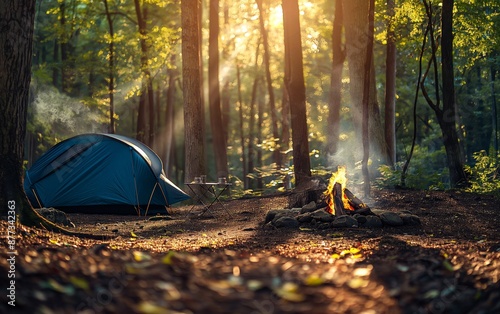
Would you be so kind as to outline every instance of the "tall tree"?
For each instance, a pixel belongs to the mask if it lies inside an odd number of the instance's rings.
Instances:
[[[463,150],[458,139],[457,126],[457,120],[455,97],[453,61],[453,14],[454,0],[443,0],[442,5],[442,36],[441,41],[442,63],[443,107],[442,115],[438,115],[438,121],[441,127],[444,144],[446,150],[450,175],[450,182],[452,187],[455,187],[466,184],[467,180],[464,168],[464,161]]]
[[[333,24],[332,39],[332,67],[330,87],[330,94],[327,122],[327,154],[330,156],[334,156],[337,152],[338,143],[340,132],[340,118],[341,100],[342,78],[342,70],[345,57],[345,53],[342,47],[342,39],[343,17],[342,0],[335,0],[335,15]]]
[[[204,115],[201,98],[201,82],[199,26],[199,20],[198,16],[199,10],[199,0],[181,0],[181,7],[182,43],[182,66],[184,109],[185,149],[185,180],[190,180],[196,176],[206,173],[205,159],[204,130]]]
[[[147,40],[148,36],[147,24],[148,14],[148,6],[140,0],[134,0],[134,4],[136,13],[139,35],[139,40],[141,48],[141,66],[143,85],[139,108],[138,122],[137,127],[137,138],[152,147],[153,146],[155,131],[155,119],[153,83],[149,62],[149,48]],[[146,119],[146,111],[147,115],[148,119]]]
[[[35,212],[27,200],[22,184],[23,168],[24,142],[26,131],[27,108],[29,99],[33,43],[35,8],[35,0],[18,1],[0,0],[0,47],[4,47],[0,52],[0,161],[0,202],[1,206],[0,213],[12,217],[9,211],[15,211],[15,216],[19,216],[21,224],[32,226],[41,226],[49,230],[60,231],[66,233],[70,232],[55,225]]]
[[[114,83],[115,63],[114,40],[114,28],[112,16],[109,7],[108,0],[103,0],[105,8],[105,13],[108,24],[109,32],[109,40],[108,47],[109,51],[108,70],[108,84],[109,106],[109,122],[108,133],[115,133],[114,108]]]
[[[394,167],[394,163],[396,162],[396,134],[395,119],[396,97],[396,44],[394,27],[395,9],[395,0],[387,0],[387,33],[386,42],[387,40],[386,49],[386,72],[385,101],[385,115],[384,124],[385,130],[385,139],[388,159],[387,161],[390,166]]]
[[[305,88],[303,70],[302,49],[298,0],[285,0],[282,2],[283,14],[285,51],[287,63],[285,65],[285,71],[286,75],[285,79],[290,101],[290,107],[293,149],[293,160],[295,180],[296,186],[300,186],[309,180],[311,175],[311,168],[309,156],[309,148],[307,118]]]
[[[265,67],[265,74],[269,99],[272,129],[273,136],[275,141],[279,141],[279,136],[278,121],[276,105],[275,100],[274,90],[272,85],[272,81],[270,65],[270,59],[269,44],[268,33],[264,21],[264,9],[262,4],[262,0],[256,0],[257,5],[259,10],[259,22],[264,52],[263,58]],[[277,149],[275,149],[273,154],[274,160],[278,168],[281,168],[282,163],[280,150],[278,145]]]
[[[368,18],[369,2],[365,0],[343,0],[345,40],[346,44],[346,55],[348,63],[350,83],[349,84],[352,107],[353,122],[358,135],[356,143],[361,143],[362,114],[364,71],[368,41]],[[375,78],[374,64],[372,61],[370,79],[369,104],[370,108],[369,117],[369,131],[372,157],[379,157],[382,162],[387,160],[386,154],[384,134],[377,100]],[[362,152],[361,144],[356,147],[350,147],[356,152]],[[359,154],[354,157],[359,161],[362,157]]]
[[[238,95],[238,100],[239,122],[239,128],[241,148],[242,176],[243,185],[245,190],[248,189],[248,169],[245,141],[244,123],[243,104],[241,88],[242,88],[241,83],[240,65],[236,64],[237,87]]]
[[[174,177],[173,168],[177,168],[177,165],[175,161],[175,139],[174,132],[176,124],[175,113],[175,95],[176,91],[175,84],[178,74],[176,69],[169,68],[168,71],[168,84],[166,94],[166,100],[165,121],[163,141],[164,165],[167,172],[167,176]],[[172,64],[175,64],[176,54],[172,54],[170,59]]]
[[[18,213],[23,214],[25,210],[31,209],[27,201],[22,185],[24,142],[26,130],[27,107],[28,103],[31,77],[31,70],[34,24],[35,8],[35,1],[18,1],[0,0],[0,46],[0,98],[0,161],[0,194],[1,214],[7,214],[7,208],[16,209]]]
[[[432,64],[434,74],[435,102],[431,99],[427,91],[423,81],[421,84],[422,92],[428,104],[434,111],[440,127],[447,158],[451,187],[457,187],[467,184],[467,179],[464,169],[464,152],[458,137],[457,124],[457,112],[456,110],[453,65],[453,12],[454,0],[443,0],[441,18],[441,53],[442,107],[441,102],[438,71],[437,50],[438,46],[436,42],[434,28],[432,24],[433,15],[432,4],[426,0],[423,1],[426,11],[427,17],[430,23],[429,30],[430,44],[432,53],[428,68],[423,80],[424,81]]]
[[[222,118],[219,75],[219,47],[218,43],[219,39],[219,0],[210,0],[209,19],[209,68],[208,72],[209,90],[209,101],[211,128],[216,168],[216,177],[228,177],[228,165],[227,158],[226,141]]]
[[[375,0],[370,0],[367,21],[368,19],[368,41],[367,45],[364,72],[363,93],[362,116],[362,133],[363,155],[362,162],[363,184],[363,188],[365,196],[370,196],[370,175],[368,167],[368,162],[370,154],[369,125],[369,116],[370,106],[369,102],[370,96],[370,83],[373,58],[374,23],[374,14]]]

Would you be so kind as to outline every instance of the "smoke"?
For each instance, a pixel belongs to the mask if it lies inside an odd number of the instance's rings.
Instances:
[[[105,123],[106,120],[105,115],[96,108],[92,108],[81,99],[71,97],[59,92],[57,89],[47,86],[34,88],[33,100],[29,108],[28,123],[32,125],[36,130],[50,133],[42,135],[49,135],[56,138],[63,139],[79,134],[86,133],[102,132],[106,130]]]

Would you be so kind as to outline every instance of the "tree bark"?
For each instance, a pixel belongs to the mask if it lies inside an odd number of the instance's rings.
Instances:
[[[138,119],[137,134],[137,139],[142,141],[151,147],[153,147],[154,138],[155,122],[154,97],[151,73],[149,68],[148,45],[146,39],[148,35],[146,20],[147,22],[148,11],[146,6],[141,6],[140,0],[134,0],[136,15],[138,23],[139,39],[141,50],[141,69],[143,77],[143,84],[142,93],[145,95],[143,99],[144,103],[144,107],[138,107],[143,110],[139,115],[143,114],[143,124],[142,129],[139,128],[139,121]],[[146,114],[147,112],[148,119],[146,119]]]
[[[210,0],[209,19],[210,23],[209,28],[209,70],[208,74],[209,82],[209,102],[211,126],[212,133],[214,154],[216,166],[216,177],[228,177],[228,168],[226,144],[226,140],[223,126],[221,106],[219,72],[219,47],[218,43],[219,37],[219,0]]]
[[[165,127],[164,128],[164,165],[168,177],[173,177],[174,175],[171,170],[173,167],[174,156],[175,138],[174,134],[175,126],[175,82],[177,74],[175,69],[168,69],[168,85],[166,95]],[[176,56],[177,55],[173,54],[170,60],[172,64],[175,64]]]
[[[115,55],[114,52],[114,27],[113,22],[110,11],[109,12],[108,0],[103,0],[105,8],[106,19],[107,19],[110,37],[110,41],[108,45],[109,52],[108,69],[108,84],[109,106],[109,123],[108,132],[114,135],[115,131],[114,110],[114,71],[115,73],[114,64]]]
[[[249,120],[248,151],[248,165],[247,170],[249,174],[253,174],[255,169],[255,151],[254,146],[256,138],[255,133],[255,127],[256,97],[259,81],[258,77],[255,77],[252,86],[252,94],[250,104]],[[253,188],[256,186],[253,184],[254,180],[250,181],[248,177],[246,177],[247,184],[248,188]]]
[[[19,222],[27,226],[42,227],[48,230],[81,236],[96,237],[93,235],[85,235],[72,232],[60,227],[40,216],[30,205],[24,191],[22,179],[23,173],[23,165],[24,143],[26,131],[27,108],[30,88],[35,8],[35,1],[18,1],[0,0],[0,47],[4,47],[0,52],[0,121],[2,121],[0,128],[0,216],[8,215],[9,226],[14,226],[19,216]]]
[[[199,0],[181,0],[181,7],[182,37],[182,65],[184,107],[185,141],[185,180],[190,181],[196,176],[202,175],[206,173],[205,163],[204,126],[203,111],[201,99],[200,61],[199,28],[198,22]]]
[[[367,21],[369,3],[365,0],[343,0],[343,9],[346,49],[346,55],[349,67],[349,71],[350,83],[349,83],[352,108],[353,122],[358,136],[354,144],[348,148],[356,154],[353,157],[357,160],[363,159],[361,154],[355,152],[362,152],[361,138],[362,120],[362,103],[364,72],[367,44],[368,44],[368,19]],[[370,77],[370,95],[369,104],[370,108],[369,117],[369,130],[372,155],[375,165],[379,159],[382,163],[387,159],[386,154],[384,132],[380,117],[379,107],[377,102],[375,80],[374,65],[372,61],[371,79]]]
[[[373,60],[374,12],[375,0],[369,0],[368,21],[368,41],[366,53],[364,72],[363,93],[362,123],[362,132],[363,154],[362,162],[363,184],[363,188],[365,197],[370,197],[370,176],[368,166],[368,162],[370,154],[369,124],[369,116],[370,106],[369,102],[370,96],[370,89],[371,73]]]
[[[259,10],[259,21],[262,38],[263,42],[264,54],[263,58],[264,60],[267,88],[269,99],[270,110],[272,130],[274,139],[279,144],[279,134],[277,112],[275,100],[274,90],[272,84],[272,80],[270,68],[270,58],[268,36],[267,31],[264,24],[264,12],[262,4],[262,0],[256,0],[257,5]],[[282,164],[280,148],[278,144],[273,154],[274,160],[278,169],[280,169]]]
[[[284,26],[285,52],[288,57],[285,66],[287,70],[284,72],[289,74],[285,79],[290,101],[290,106],[293,149],[293,158],[295,181],[297,187],[309,181],[311,174],[311,168],[309,156],[309,149],[307,119],[305,89],[303,70],[302,50],[300,28],[299,9],[298,0],[285,0],[282,2]]]
[[[246,150],[245,140],[244,123],[243,105],[241,89],[241,79],[240,68],[238,64],[236,65],[237,73],[237,89],[238,93],[239,115],[239,127],[240,139],[242,154],[241,152],[242,174],[242,179],[245,191],[248,187],[248,170]]]
[[[498,118],[497,103],[495,89],[496,74],[496,70],[494,66],[492,64],[490,67],[490,76],[491,80],[490,84],[491,88],[492,106],[492,120],[493,138],[493,142],[495,153],[495,157],[498,158],[499,150],[498,139],[499,141],[498,122]]]
[[[345,60],[345,53],[342,47],[343,10],[342,5],[342,0],[335,0],[335,16],[333,24],[332,39],[332,68],[330,90],[329,110],[327,119],[328,123],[327,140],[327,147],[326,152],[329,157],[335,159],[335,154],[337,153],[339,136],[340,134],[340,118],[341,100],[342,74],[343,64]]]
[[[388,159],[387,162],[393,168],[396,161],[396,141],[395,118],[396,96],[396,45],[393,18],[395,18],[395,0],[387,0],[387,35],[386,58],[386,75],[385,98],[385,139]]]
[[[437,119],[441,127],[445,149],[446,149],[448,164],[450,175],[450,183],[452,187],[462,186],[466,184],[467,178],[464,169],[464,161],[463,150],[460,145],[456,125],[456,109],[453,64],[453,12],[454,0],[443,0],[442,5],[442,36],[441,40],[442,62],[443,105],[443,115]]]
[[[16,1],[0,0],[0,46],[0,99],[0,118],[1,123],[0,130],[0,213],[6,216],[8,207],[14,208],[17,214],[24,216],[25,212],[31,209],[27,201],[22,184],[23,167],[24,142],[26,131],[27,108],[30,88],[35,6],[35,1]]]

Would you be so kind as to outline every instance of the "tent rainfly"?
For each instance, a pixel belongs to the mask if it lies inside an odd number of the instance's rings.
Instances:
[[[146,145],[134,139],[119,135],[111,134],[84,134],[67,139],[57,144],[40,157],[26,173],[24,183],[24,188],[30,202],[34,208],[53,207],[65,211],[95,213],[130,213],[147,214],[150,208],[165,208],[172,204],[188,199],[188,195],[166,178],[161,159]]]

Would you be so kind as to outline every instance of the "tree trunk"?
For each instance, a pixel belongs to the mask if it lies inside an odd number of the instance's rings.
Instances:
[[[52,76],[52,85],[60,90],[59,85],[59,71],[58,66],[56,66],[59,60],[59,44],[57,39],[56,38],[53,42],[53,57]]]
[[[174,174],[171,171],[173,165],[174,143],[175,135],[174,137],[175,123],[175,90],[176,70],[172,69],[168,69],[168,85],[166,95],[165,125],[164,130],[164,165],[168,177],[173,177]],[[170,59],[172,64],[175,64],[176,55],[174,53]]]
[[[255,112],[257,92],[259,81],[258,77],[255,77],[252,86],[252,91],[250,104],[249,119],[248,144],[248,165],[247,170],[249,174],[253,174],[255,170],[254,162],[255,160],[255,151],[254,146],[256,137],[255,134]],[[254,180],[250,181],[248,177],[246,177],[243,179],[247,181],[247,188],[253,188],[256,186],[253,184]]]
[[[210,23],[209,30],[209,70],[208,74],[209,82],[209,102],[211,126],[213,141],[214,154],[216,166],[216,177],[228,177],[228,166],[227,159],[226,140],[223,126],[220,95],[219,68],[219,50],[218,46],[219,34],[219,0],[210,0],[209,19]]]
[[[267,87],[269,98],[271,121],[272,129],[274,140],[279,141],[279,134],[277,112],[275,101],[274,88],[273,90],[272,81],[270,67],[270,58],[268,36],[267,31],[264,24],[264,15],[262,3],[262,0],[255,0],[258,6],[259,12],[259,21],[262,38],[263,39],[264,57],[263,55],[264,60],[266,77]],[[281,157],[280,149],[278,145],[274,151],[273,155],[277,168],[280,169],[282,164]]]
[[[60,227],[40,216],[30,205],[24,191],[22,181],[23,167],[24,142],[26,131],[27,105],[29,100],[35,9],[35,1],[16,1],[0,0],[0,30],[0,47],[4,47],[0,52],[0,121],[4,121],[0,126],[0,185],[0,215],[8,217],[9,225],[14,227],[18,216],[20,223],[29,226],[43,227],[48,230],[72,234],[71,232]],[[5,231],[7,237],[13,236]]]
[[[242,178],[245,191],[248,188],[248,179],[247,177],[248,173],[247,160],[245,142],[244,123],[243,106],[241,90],[241,81],[240,68],[238,64],[236,65],[237,73],[237,89],[238,93],[239,115],[239,127],[240,139],[242,154],[241,152],[242,174]]]
[[[327,140],[327,155],[335,160],[335,154],[337,153],[339,136],[340,134],[340,118],[341,100],[342,78],[342,71],[345,58],[345,54],[342,48],[342,39],[343,17],[342,0],[335,0],[335,16],[333,24],[332,41],[332,70],[331,77],[329,109],[327,119],[328,123]]]
[[[492,100],[492,112],[493,138],[493,142],[495,153],[495,157],[498,158],[499,151],[498,138],[499,140],[498,123],[498,116],[497,105],[495,89],[496,74],[496,70],[494,66],[492,64],[490,67],[490,73],[491,81],[490,83],[492,95],[491,94]]]
[[[23,168],[24,141],[26,132],[26,123],[30,84],[35,8],[35,1],[16,1],[0,0],[0,48],[0,100],[0,139],[0,201],[1,207],[0,212],[2,216],[7,214],[7,209],[14,210],[24,218],[24,214],[31,209],[27,201],[22,184]]]
[[[139,112],[139,115],[143,115],[144,126],[139,127],[140,120],[138,118],[137,135],[137,139],[140,140],[151,147],[153,146],[154,138],[155,123],[154,97],[152,79],[149,67],[148,46],[146,40],[148,35],[146,22],[147,20],[148,11],[146,6],[141,7],[140,0],[134,0],[136,15],[138,23],[139,36],[139,40],[141,48],[141,69],[143,76],[143,85],[142,92],[144,95],[143,102],[143,107],[139,106],[144,110]],[[148,113],[148,119],[144,116]],[[144,132],[141,136],[140,132]]]
[[[205,162],[204,137],[204,116],[201,99],[200,76],[201,71],[200,64],[199,26],[198,23],[199,1],[195,0],[181,0],[181,7],[182,35],[182,65],[184,106],[185,150],[185,180],[190,181],[196,176],[202,175],[206,173]]]
[[[309,148],[307,119],[305,89],[303,70],[302,50],[301,41],[299,11],[298,0],[284,0],[282,3],[283,10],[285,49],[285,54],[288,55],[285,73],[289,73],[285,78],[290,101],[290,106],[293,149],[293,158],[295,181],[296,186],[300,186],[309,181],[311,174],[311,168],[309,156]]]
[[[369,102],[370,96],[370,88],[371,74],[373,59],[373,52],[374,12],[375,0],[370,0],[369,5],[368,18],[368,42],[366,52],[364,72],[363,93],[362,123],[362,132],[363,154],[362,162],[363,184],[363,188],[365,197],[370,197],[370,178],[368,166],[368,163],[370,151],[369,128],[369,116],[370,106]]]
[[[114,111],[114,59],[115,58],[114,51],[114,30],[112,18],[109,9],[108,4],[108,0],[103,0],[105,8],[105,12],[108,24],[110,37],[110,41],[108,45],[109,52],[108,69],[108,80],[109,80],[108,84],[109,106],[109,123],[108,132],[112,134],[116,133],[115,132]]]
[[[393,20],[395,17],[395,0],[387,0],[387,36],[386,59],[386,75],[385,98],[385,139],[388,159],[387,162],[393,168],[396,161],[396,141],[395,118],[396,96],[396,46]]]
[[[137,120],[136,139],[144,143],[146,143],[147,136],[146,123],[146,95],[147,91],[146,90],[144,80],[141,84],[141,93],[139,97],[138,111]]]
[[[343,0],[343,9],[346,49],[346,54],[349,67],[350,87],[350,92],[352,107],[353,121],[357,135],[356,142],[351,144],[349,149],[355,153],[353,157],[357,160],[362,160],[362,154],[355,152],[362,152],[361,138],[362,120],[362,102],[364,75],[366,52],[368,42],[367,38],[368,32],[368,9],[369,5],[366,0]],[[376,92],[374,66],[372,61],[370,85],[370,94],[369,103],[370,107],[369,118],[369,130],[372,155],[376,164],[379,159],[383,162],[388,159],[386,158],[385,140],[377,101]]]
[[[464,161],[463,150],[458,139],[456,124],[456,110],[454,82],[453,63],[453,12],[454,0],[443,0],[442,5],[442,36],[441,40],[442,62],[443,107],[443,116],[438,119],[441,128],[445,147],[447,154],[448,164],[450,175],[450,183],[452,187],[462,186],[466,184],[467,178],[464,169]]]

